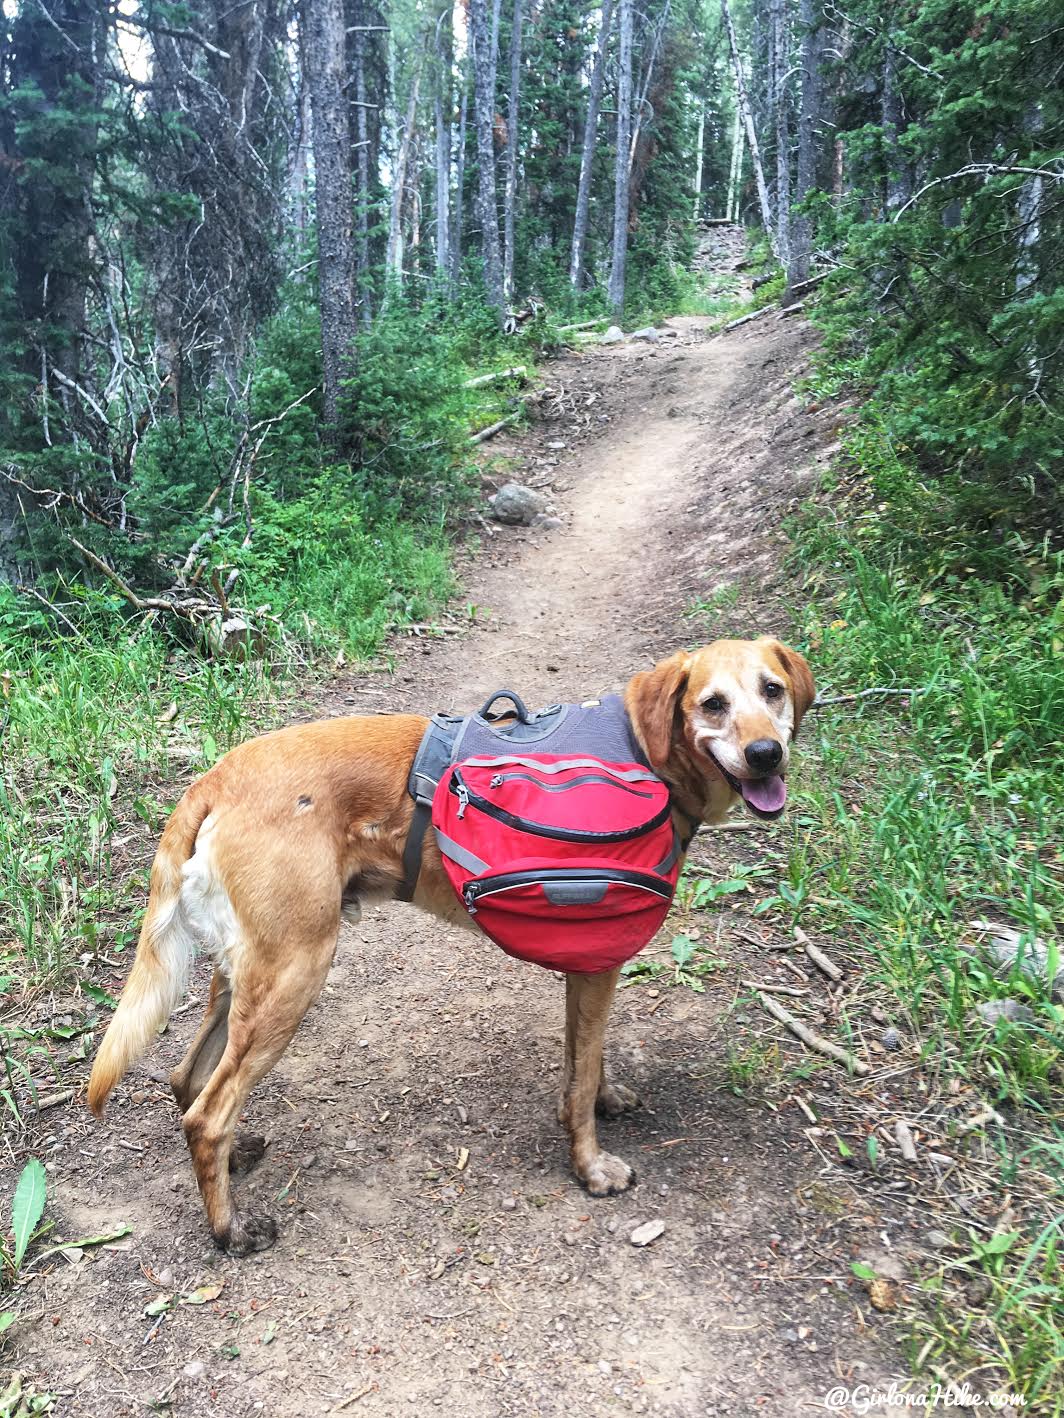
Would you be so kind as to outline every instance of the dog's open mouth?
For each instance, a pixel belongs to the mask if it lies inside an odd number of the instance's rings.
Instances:
[[[786,782],[781,774],[773,774],[760,779],[748,780],[739,779],[722,766],[717,758],[707,749],[707,755],[732,789],[741,796],[747,808],[756,816],[763,819],[774,820],[780,816],[786,804],[787,793]]]

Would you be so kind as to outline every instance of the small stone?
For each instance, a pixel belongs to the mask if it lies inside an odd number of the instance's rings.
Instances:
[[[186,1364],[183,1368],[182,1372],[185,1377],[192,1380],[197,1379],[203,1376],[205,1372],[205,1365],[202,1361],[194,1360]]]
[[[491,514],[496,520],[509,525],[530,525],[538,514],[545,513],[547,504],[541,494],[533,489],[520,484],[511,482],[503,485],[490,500]]]
[[[630,338],[633,340],[638,340],[645,341],[649,343],[657,343],[661,337],[658,331],[653,327],[645,327],[631,333]]]
[[[665,1232],[665,1224],[660,1218],[642,1224],[633,1231],[629,1239],[632,1244],[637,1247],[645,1247],[659,1238]]]
[[[991,1297],[992,1285],[990,1279],[984,1275],[977,1275],[970,1280],[965,1288],[965,1296],[969,1303],[973,1305],[981,1304]]]
[[[171,1290],[175,1284],[175,1279],[173,1271],[167,1267],[158,1272],[156,1278],[159,1285],[162,1290]]]
[[[896,1027],[890,1026],[883,1031],[880,1041],[884,1049],[892,1052],[897,1050],[901,1047],[902,1041],[902,1037],[900,1032]]]
[[[992,1027],[1001,1019],[1014,1023],[1031,1023],[1035,1017],[1033,1011],[1026,1005],[1012,998],[986,1000],[976,1006],[976,1012],[983,1022]]]
[[[599,343],[603,345],[610,345],[624,342],[625,338],[623,331],[617,325],[612,325],[607,330],[600,338]]]
[[[600,1373],[606,1376],[611,1375],[613,1371],[611,1363],[604,1359],[597,1360],[597,1367]]]
[[[579,1243],[580,1236],[576,1233],[571,1231],[565,1233],[562,1238],[565,1245],[570,1246],[574,1246]]]
[[[930,1229],[925,1234],[924,1240],[926,1245],[937,1250],[945,1249],[951,1245],[950,1237],[943,1231],[936,1229]]]
[[[515,1211],[517,1208],[517,1202],[515,1198],[511,1197],[504,1197],[501,1203],[501,1209],[505,1211]]]
[[[608,1233],[614,1234],[618,1231],[619,1224],[616,1218],[611,1218],[608,1222],[606,1228]]]
[[[135,1104],[144,1104],[148,1099],[149,1096],[146,1090],[134,1090],[131,1095],[131,1101]]]
[[[358,1150],[359,1142],[357,1138],[348,1138],[345,1142],[345,1151],[350,1152],[354,1152]],[[316,1154],[309,1154],[312,1157]]]
[[[309,1170],[313,1168],[317,1162],[318,1158],[318,1154],[313,1150],[302,1155],[298,1160],[298,1164],[301,1170]],[[354,1141],[352,1138],[346,1146],[346,1150],[355,1150],[354,1146],[350,1146]]]
[[[534,530],[548,531],[557,529],[563,526],[563,522],[561,518],[550,515],[545,512],[540,512],[534,517],[529,525]]]

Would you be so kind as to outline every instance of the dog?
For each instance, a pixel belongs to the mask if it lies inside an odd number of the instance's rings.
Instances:
[[[88,1088],[88,1106],[99,1117],[115,1085],[169,1017],[182,995],[197,944],[210,951],[215,965],[205,1018],[170,1080],[212,1234],[219,1246],[235,1256],[267,1248],[278,1234],[272,1217],[243,1215],[234,1204],[229,1176],[262,1156],[265,1139],[235,1135],[236,1123],[251,1090],[280,1058],[332,965],[342,913],[367,897],[392,895],[402,876],[402,855],[413,806],[407,787],[409,771],[428,721],[421,716],[397,715],[340,718],[281,729],[236,747],[189,788],[166,824],[151,871],[149,896],[134,965],[95,1060]],[[752,641],[721,640],[691,653],[679,652],[629,680],[624,698],[628,718],[650,764],[671,789],[675,816],[718,823],[739,799],[759,818],[773,819],[783,811],[790,746],[816,691],[805,659],[772,637]],[[558,1116],[568,1131],[572,1170],[592,1196],[621,1193],[634,1183],[633,1169],[598,1143],[595,1111],[614,1117],[639,1102],[631,1090],[610,1081],[604,1067],[603,1038],[619,969],[567,976],[564,1070]],[[414,904],[449,922],[472,924],[445,876],[431,833],[426,839]]]

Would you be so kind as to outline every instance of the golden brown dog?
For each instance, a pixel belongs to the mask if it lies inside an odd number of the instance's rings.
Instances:
[[[171,1081],[213,1236],[234,1255],[265,1248],[276,1238],[271,1218],[242,1216],[232,1202],[230,1172],[262,1155],[264,1140],[233,1136],[250,1089],[275,1065],[322,986],[333,958],[343,907],[369,894],[391,894],[402,876],[401,857],[413,806],[407,791],[408,772],[428,721],[414,715],[342,718],[284,729],[238,746],[191,786],[167,822],[152,869],[148,904],[133,969],[96,1058],[88,1089],[88,1105],[99,1116],[112,1089],[172,1012],[184,988],[195,947],[203,945],[216,961],[207,1014]],[[805,659],[771,638],[754,641],[720,641],[690,654],[681,651],[630,680],[624,701],[635,732],[656,772],[670,785],[677,812],[707,822],[719,821],[740,796],[757,815],[774,818],[783,810],[790,743],[816,692]],[[594,1196],[624,1191],[635,1179],[631,1167],[599,1146],[594,1112],[616,1115],[638,1101],[628,1089],[609,1083],[603,1065],[603,1035],[619,970],[567,976],[565,1060],[559,1115],[569,1133],[573,1171]],[[414,903],[444,919],[471,923],[447,881],[429,833]]]

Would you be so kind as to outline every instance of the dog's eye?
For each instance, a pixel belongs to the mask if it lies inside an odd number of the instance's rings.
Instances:
[[[765,697],[771,700],[778,699],[783,695],[783,688],[779,683],[770,682],[765,684],[764,691]]]
[[[726,702],[720,695],[711,695],[702,701],[702,708],[709,713],[715,714],[724,712],[726,706]]]

